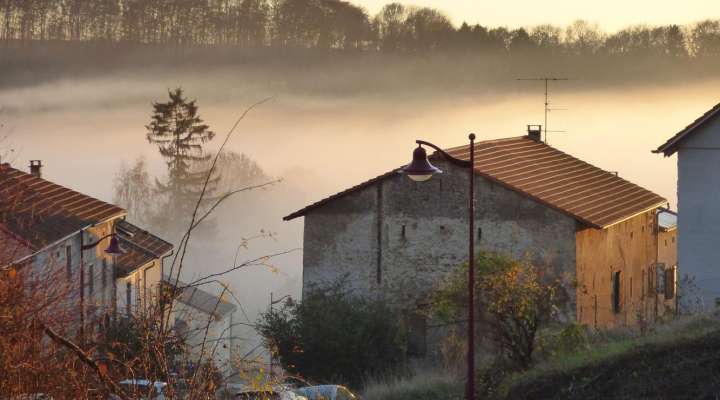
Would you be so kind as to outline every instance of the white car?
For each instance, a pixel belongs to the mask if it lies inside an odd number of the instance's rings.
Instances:
[[[290,390],[290,389],[283,386],[272,387],[274,388],[248,389],[242,390],[236,393],[234,399],[237,400],[308,400],[303,396],[299,395]]]
[[[165,400],[165,398],[167,383],[158,381],[154,382],[146,379],[129,379],[118,382],[118,383],[126,393],[140,399],[147,400]],[[117,399],[117,396],[111,396],[111,399]]]
[[[343,386],[337,385],[320,385],[318,386],[311,386],[295,389],[296,393],[305,397],[309,400],[356,400],[358,399],[350,390]]]

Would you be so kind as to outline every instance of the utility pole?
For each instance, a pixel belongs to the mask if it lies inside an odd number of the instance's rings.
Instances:
[[[274,299],[274,295],[272,291],[270,293],[270,301],[269,305],[270,313],[272,314],[274,310],[274,305],[279,303],[286,299],[290,298],[290,295],[285,295],[277,299]],[[275,350],[277,349],[270,348],[269,367],[271,377],[275,376],[273,370],[274,364]]]
[[[548,81],[565,81],[569,80],[568,78],[558,77],[542,77],[540,78],[519,78],[516,80],[523,81],[544,81],[544,119],[543,130],[544,136],[543,140],[546,144],[548,142],[547,137],[547,133],[551,131],[548,130],[548,112],[552,110],[549,106],[549,96]],[[562,132],[561,130],[556,132]]]
[[[269,369],[271,378],[274,378],[273,364],[274,358],[274,349],[270,347],[269,364]],[[270,309],[270,313],[272,316],[274,303],[273,300],[273,293],[271,290],[270,295],[270,301],[269,305]]]

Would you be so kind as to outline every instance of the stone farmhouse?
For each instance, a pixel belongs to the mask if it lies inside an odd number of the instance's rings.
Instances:
[[[674,314],[676,274],[674,214],[665,209],[665,199],[610,172],[591,165],[542,142],[538,131],[524,136],[478,142],[475,146],[476,234],[476,251],[493,251],[528,260],[562,277],[567,292],[569,317],[589,326],[599,328],[635,325],[642,321],[655,321]],[[304,216],[303,291],[345,277],[356,294],[381,297],[406,314],[421,356],[427,349],[427,337],[436,337],[423,314],[430,293],[467,259],[468,223],[467,219],[468,171],[443,159],[438,152],[429,157],[444,172],[425,182],[414,182],[393,170],[317,202],[284,217],[288,221]],[[467,160],[470,150],[467,145],[446,150],[451,156]]]
[[[118,312],[130,313],[140,310],[144,301],[157,289],[162,272],[162,259],[173,253],[173,245],[126,221],[126,210],[48,181],[42,178],[42,164],[34,159],[30,166],[30,173],[23,172],[7,164],[0,164],[0,243],[0,266],[11,264],[29,267],[38,278],[50,281],[47,289],[62,290],[62,296],[77,307],[67,322],[71,327],[82,323],[94,326],[100,316]],[[110,255],[105,252],[112,240],[113,233],[124,254]]]
[[[679,263],[682,267],[683,275],[688,275],[694,279],[695,290],[690,290],[680,303],[691,311],[707,311],[720,305],[720,263],[714,249],[720,244],[720,175],[720,108],[719,103],[669,139],[654,151],[668,157],[677,154],[678,181],[677,186],[679,219],[678,224],[678,249]]]

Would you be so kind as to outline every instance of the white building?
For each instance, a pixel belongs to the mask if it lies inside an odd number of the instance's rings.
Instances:
[[[127,212],[122,208],[43,179],[40,161],[32,160],[29,173],[12,167],[9,163],[0,164],[0,267],[9,264],[30,267],[37,284],[33,283],[38,291],[64,299],[58,308],[64,315],[57,318],[65,327],[73,329],[78,326],[95,327],[100,317],[115,312],[134,311],[151,288],[158,287],[162,274],[162,258],[172,253],[173,245],[126,221]],[[124,254],[107,254],[113,235]]]
[[[685,291],[685,296],[680,302],[685,306],[693,306],[706,311],[720,304],[720,259],[716,251],[720,245],[720,103],[678,133],[653,152],[662,153],[667,157],[678,153],[678,258],[682,276],[687,275],[694,278],[694,284],[684,288],[681,281],[681,291]]]
[[[237,306],[224,299],[199,288],[171,278],[166,276],[164,281],[181,289],[175,300],[170,318],[170,323],[179,335],[183,337],[190,350],[191,356],[194,360],[201,358],[206,362],[210,359],[226,375],[237,367],[236,362],[233,358],[233,351],[235,347],[234,322],[233,316]]]

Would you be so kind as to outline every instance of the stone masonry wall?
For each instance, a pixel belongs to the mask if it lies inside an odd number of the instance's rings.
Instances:
[[[381,296],[389,303],[410,312],[426,301],[432,290],[453,273],[467,258],[468,225],[467,220],[468,194],[468,174],[466,170],[444,162],[436,162],[445,173],[434,176],[430,181],[417,183],[400,174],[350,194],[309,212],[305,217],[303,290],[346,276],[354,292],[366,296]],[[528,259],[540,266],[549,266],[564,277],[570,298],[569,309],[574,314],[575,248],[576,221],[570,217],[476,175],[476,251],[487,250],[508,254],[516,258]]]

